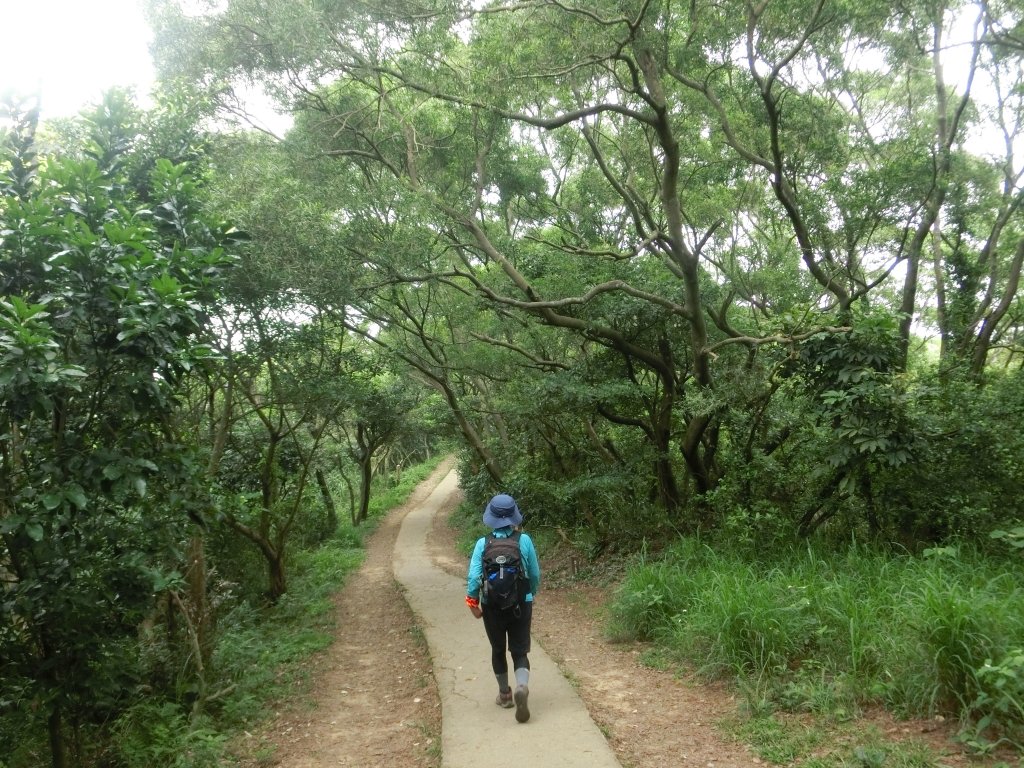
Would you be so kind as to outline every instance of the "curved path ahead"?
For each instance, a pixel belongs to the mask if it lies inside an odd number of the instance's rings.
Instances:
[[[410,511],[402,522],[395,548],[393,571],[425,633],[442,702],[442,758],[444,768],[477,768],[481,765],[511,764],[549,768],[620,768],[620,764],[574,690],[535,639],[531,649],[530,722],[517,724],[512,710],[495,706],[496,684],[489,664],[489,648],[481,623],[474,619],[464,604],[465,582],[444,572],[431,559],[426,541],[434,519],[446,499],[459,489],[455,471],[449,472],[423,503]]]

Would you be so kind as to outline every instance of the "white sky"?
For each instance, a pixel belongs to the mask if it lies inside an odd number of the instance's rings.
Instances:
[[[152,36],[144,17],[140,0],[0,0],[0,95],[12,89],[23,95],[34,95],[38,90],[42,97],[42,117],[49,118],[73,115],[87,105],[98,101],[104,91],[115,85],[134,88],[140,104],[144,105],[154,74],[148,47]]]

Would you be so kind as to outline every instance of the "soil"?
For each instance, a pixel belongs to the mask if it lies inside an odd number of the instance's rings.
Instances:
[[[280,702],[275,715],[237,746],[238,764],[244,768],[270,767],[377,766],[392,768],[440,768],[441,706],[426,645],[412,613],[401,597],[391,572],[391,556],[404,513],[424,500],[452,466],[445,462],[417,489],[404,506],[391,511],[367,541],[367,560],[336,597],[338,619],[335,642],[311,662],[309,687],[294,699]],[[613,642],[606,637],[604,613],[610,590],[574,580],[574,561],[569,553],[543,563],[545,583],[535,604],[533,635],[573,684],[624,768],[659,768],[684,764],[712,768],[736,768],[769,764],[729,735],[722,723],[737,722],[742,704],[726,684],[709,684],[676,672],[645,666],[643,644]],[[995,761],[969,761],[952,740],[952,730],[946,722],[897,722],[884,713],[872,713],[858,722],[891,740],[915,739],[944,756],[936,766],[995,765]],[[436,563],[455,576],[464,576],[466,564],[455,545],[456,535],[443,513],[435,522],[428,544]],[[822,751],[828,752],[845,738],[837,733],[836,741]],[[457,495],[448,501],[453,512],[460,500]]]

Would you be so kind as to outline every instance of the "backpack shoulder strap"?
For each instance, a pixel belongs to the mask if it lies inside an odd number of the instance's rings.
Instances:
[[[487,534],[483,537],[484,545],[481,554],[482,558],[486,559],[489,549],[492,543],[498,540],[496,536],[492,532]]]

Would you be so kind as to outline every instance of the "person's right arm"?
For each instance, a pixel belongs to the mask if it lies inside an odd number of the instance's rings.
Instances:
[[[467,576],[467,591],[466,602],[475,618],[481,618],[480,597],[483,571],[482,562],[482,556],[486,538],[481,538],[477,541],[470,559]]]

